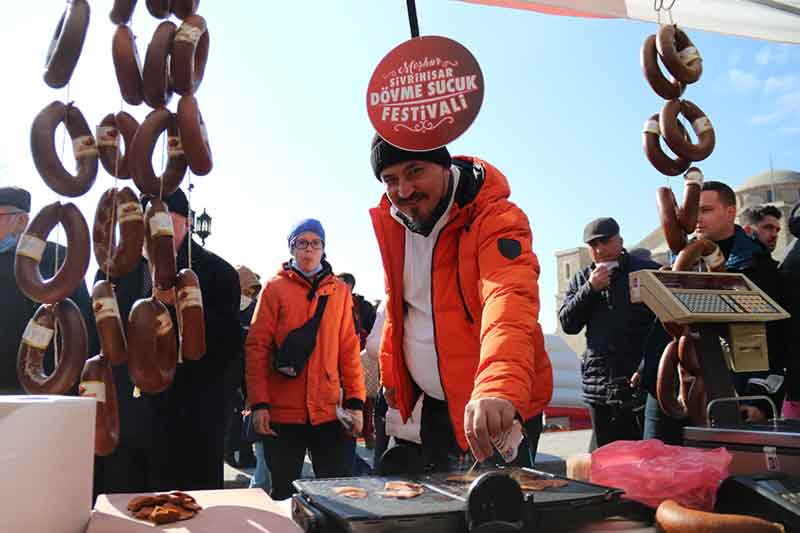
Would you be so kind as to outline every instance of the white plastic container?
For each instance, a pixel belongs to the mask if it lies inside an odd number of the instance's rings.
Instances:
[[[91,398],[56,396],[0,396],[0,513],[1,531],[20,533],[84,533],[91,514],[96,402]]]

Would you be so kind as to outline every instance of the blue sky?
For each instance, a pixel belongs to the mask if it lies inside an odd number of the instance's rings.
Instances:
[[[234,264],[242,263],[269,277],[288,256],[285,237],[293,221],[309,216],[321,219],[328,233],[328,255],[335,269],[354,272],[358,291],[370,298],[382,297],[383,285],[381,262],[367,212],[383,191],[369,170],[368,149],[372,131],[366,112],[365,93],[372,70],[389,50],[409,37],[404,0],[276,1],[201,2],[212,35],[207,75],[197,95],[209,132],[216,166],[210,175],[194,179],[193,204],[214,216],[208,247]],[[639,49],[645,37],[656,30],[655,25],[622,20],[583,20],[441,0],[417,0],[421,32],[454,38],[470,49],[482,66],[486,87],[483,107],[474,125],[450,147],[452,153],[476,155],[501,168],[511,183],[512,197],[528,214],[541,267],[542,324],[547,333],[555,329],[555,251],[580,245],[583,224],[597,216],[615,216],[627,243],[634,244],[656,226],[655,189],[667,182],[645,159],[639,143],[642,123],[663,104],[645,83],[639,69]],[[700,165],[707,177],[738,185],[751,175],[768,169],[771,152],[775,168],[800,169],[800,47],[693,31],[689,32],[704,58],[704,75],[684,94],[708,114],[718,133],[715,153]],[[10,4],[0,22],[4,74],[0,92],[5,107],[0,137],[0,183],[25,186],[34,193],[34,211],[58,198],[37,176],[28,147],[31,122],[38,111],[55,99],[66,99],[66,90],[50,90],[41,79],[45,53],[64,2],[52,0],[39,2],[35,10],[25,3]],[[107,17],[111,2],[94,1],[88,39],[69,92],[92,126],[121,105],[109,49],[114,27]],[[139,1],[133,23],[142,59],[156,23]],[[98,196],[115,182],[101,170],[93,190],[76,201],[91,225]],[[143,104],[135,108],[123,106],[141,121],[150,110]],[[677,195],[682,194],[679,181],[671,180]]]

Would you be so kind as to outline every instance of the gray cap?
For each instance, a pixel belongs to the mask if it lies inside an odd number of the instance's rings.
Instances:
[[[31,206],[31,195],[27,190],[16,187],[0,187],[0,205],[5,206],[13,206],[29,214]]]
[[[587,224],[584,230],[583,240],[587,244],[593,240],[600,238],[604,239],[619,234],[620,228],[616,221],[610,217],[606,217],[596,219]]]

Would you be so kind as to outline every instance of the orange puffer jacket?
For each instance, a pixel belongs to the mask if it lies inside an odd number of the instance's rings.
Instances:
[[[330,273],[330,267],[325,262],[326,270],[312,299],[307,298],[312,288],[310,281],[286,264],[262,289],[246,341],[246,379],[248,403],[251,407],[269,406],[271,422],[319,425],[336,419],[336,407],[340,397],[340,390],[344,389],[344,407],[361,408],[365,399],[365,387],[360,357],[359,340],[355,332],[352,315],[352,297],[347,286]],[[319,327],[315,348],[302,371],[295,377],[287,377],[275,370],[271,359],[274,347],[282,344],[290,331],[304,325],[315,313],[319,296],[330,295]]]
[[[468,446],[464,431],[464,409],[470,399],[497,397],[509,400],[524,420],[541,413],[552,397],[552,370],[538,318],[540,306],[538,290],[539,263],[532,249],[532,236],[527,216],[509,200],[510,190],[507,180],[496,168],[476,158],[460,157],[452,160],[460,170],[460,178],[447,223],[440,233],[433,252],[431,289],[435,342],[440,376],[457,442],[464,451]],[[384,195],[379,206],[370,211],[383,259],[387,298],[387,311],[380,353],[381,380],[385,387],[394,389],[403,419],[407,421],[415,402],[415,387],[406,366],[402,340],[404,323],[403,282],[405,240],[405,227],[391,216],[389,199]]]

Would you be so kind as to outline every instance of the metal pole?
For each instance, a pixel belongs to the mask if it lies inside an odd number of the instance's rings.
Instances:
[[[412,38],[416,38],[419,37],[419,27],[417,14],[415,0],[406,0],[410,29]]]

